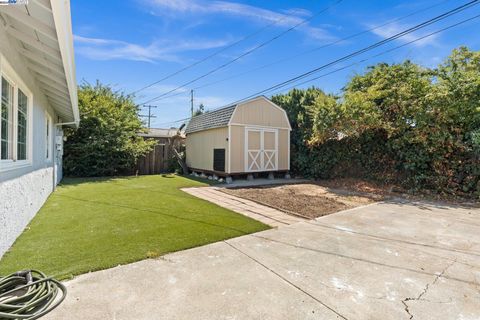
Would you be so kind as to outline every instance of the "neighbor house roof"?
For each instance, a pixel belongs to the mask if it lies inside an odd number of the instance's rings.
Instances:
[[[189,122],[184,133],[188,134],[199,131],[227,126],[229,122],[236,107],[236,104],[212,111],[209,111],[197,116],[193,117]]]
[[[178,130],[177,128],[163,129],[165,128],[150,128],[147,133],[140,133],[139,135],[144,137],[155,138],[168,138],[172,137],[176,135]]]
[[[39,88],[47,98],[50,104],[60,116],[63,122],[79,123],[79,115],[72,32],[70,8],[70,0],[36,0],[24,5],[10,5],[1,7],[0,16],[0,22],[4,25],[9,36],[15,40],[18,57],[9,57],[13,59],[20,59],[34,77]]]

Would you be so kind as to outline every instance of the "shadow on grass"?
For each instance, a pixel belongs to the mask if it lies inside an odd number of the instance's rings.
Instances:
[[[102,183],[111,181],[126,180],[132,180],[138,178],[138,176],[113,176],[109,177],[64,177],[61,181],[59,185],[60,186],[74,186],[82,184],[89,184]]]
[[[197,177],[189,175],[177,175],[179,176],[189,180],[202,183],[207,184],[210,186],[219,185],[223,184],[219,182],[214,180],[211,180],[204,178]]]
[[[143,177],[153,177],[155,176],[163,178],[172,179],[176,177],[181,177],[189,180],[206,184],[211,186],[220,184],[218,181],[205,179],[205,178],[196,177],[188,175],[180,175],[172,173],[167,174],[149,175],[127,176],[117,176],[95,177],[64,177],[60,182],[59,186],[74,186],[82,184],[91,184],[108,182],[112,182],[130,180],[134,180]]]

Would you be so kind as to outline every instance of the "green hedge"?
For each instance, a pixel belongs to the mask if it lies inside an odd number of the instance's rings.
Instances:
[[[309,177],[319,178],[352,177],[372,179],[379,181],[399,183],[411,191],[429,190],[442,194],[458,195],[464,197],[479,197],[480,193],[480,53],[469,51],[466,47],[453,50],[453,54],[435,69],[424,68],[409,61],[399,64],[379,64],[370,68],[363,74],[354,76],[344,88],[340,96],[328,95],[316,88],[302,90],[294,89],[287,94],[274,96],[273,100],[287,111],[293,130],[291,136],[292,170]]]
[[[66,176],[88,177],[99,176],[108,176],[128,174],[134,174],[135,166],[138,158],[150,151],[155,142],[138,136],[140,132],[144,131],[142,122],[138,115],[138,109],[131,96],[127,96],[122,93],[113,91],[110,87],[98,83],[94,86],[87,83],[80,86],[78,92],[80,115],[80,124],[78,129],[67,128],[65,134],[67,139],[64,146],[64,171]]]

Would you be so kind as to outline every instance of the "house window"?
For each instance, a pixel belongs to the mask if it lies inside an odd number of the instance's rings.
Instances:
[[[45,150],[45,156],[46,160],[50,160],[51,158],[51,117],[47,114],[46,113],[45,130],[45,140],[46,138],[45,145],[46,149]]]
[[[0,54],[0,91],[1,95],[0,108],[0,172],[31,164],[32,146],[32,118],[32,95],[28,90],[26,86],[3,56]]]
[[[0,159],[2,160],[13,159],[13,151],[12,153],[13,145],[12,141],[13,139],[13,110],[14,88],[9,81],[2,77],[1,84],[1,108],[0,139],[1,143],[0,154]]]
[[[28,122],[28,98],[19,88],[18,92],[18,96],[17,119],[17,160],[27,160],[27,144]]]

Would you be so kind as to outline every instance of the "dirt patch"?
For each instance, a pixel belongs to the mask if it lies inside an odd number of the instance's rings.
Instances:
[[[360,194],[366,194],[370,197],[376,198],[377,199],[387,197],[396,196],[394,197],[402,196],[406,196],[406,191],[399,186],[392,184],[381,184],[359,179],[351,178],[337,178],[339,179],[321,180],[315,181],[315,184],[340,192],[348,192]]]
[[[381,199],[381,196],[373,196],[361,195],[343,190],[333,191],[327,187],[312,183],[305,183],[301,184],[296,184],[233,189],[224,189],[222,191],[232,195],[258,202],[287,212],[292,212],[309,218],[313,218],[322,216],[343,210],[365,205]]]

